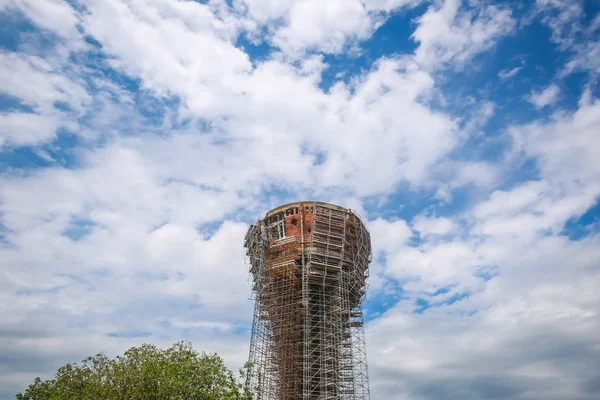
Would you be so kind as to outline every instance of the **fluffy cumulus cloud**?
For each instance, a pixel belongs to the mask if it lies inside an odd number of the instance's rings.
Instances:
[[[433,69],[442,67],[449,63],[453,63],[458,66],[463,66],[476,55],[490,48],[502,37],[512,32],[515,22],[512,17],[510,8],[487,4],[474,2],[474,7],[468,10],[462,7],[462,0],[451,0],[431,5],[425,13],[418,18],[418,27],[411,36],[420,44],[415,53],[416,60],[426,69]]]
[[[48,378],[59,366],[101,351],[113,355],[144,341],[164,345],[188,338],[200,349],[219,352],[234,369],[247,358],[252,307],[242,244],[248,225],[282,202],[311,198],[333,202],[358,210],[370,229],[374,248],[366,327],[372,399],[597,399],[600,394],[599,313],[600,257],[598,200],[600,196],[600,101],[598,97],[598,11],[579,1],[540,1],[530,4],[482,0],[411,1],[131,0],[0,0],[0,303],[0,399],[10,399],[37,376]]]
[[[538,109],[553,105],[557,101],[560,94],[560,88],[556,84],[552,84],[547,87],[541,91],[532,93],[529,98],[530,103],[531,103]]]
[[[268,25],[274,20],[280,19],[285,22],[273,30],[270,42],[284,52],[297,55],[306,50],[315,49],[325,52],[334,53],[341,52],[348,41],[364,39],[372,33],[374,26],[373,17],[369,15],[362,2],[357,0],[334,0],[326,2],[315,1],[287,2],[289,7],[281,7],[280,12],[273,12],[271,1],[248,1],[249,12],[259,23]]]

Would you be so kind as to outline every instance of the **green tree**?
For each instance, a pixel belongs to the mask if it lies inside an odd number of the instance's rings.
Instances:
[[[237,379],[218,355],[201,353],[194,350],[189,342],[180,342],[165,350],[147,344],[129,349],[121,356],[111,359],[102,354],[87,358],[79,364],[68,364],[58,370],[54,378],[46,381],[36,378],[26,391],[16,395],[16,400],[180,400],[252,400],[247,381],[250,365],[246,365],[244,370],[240,370],[240,375]]]

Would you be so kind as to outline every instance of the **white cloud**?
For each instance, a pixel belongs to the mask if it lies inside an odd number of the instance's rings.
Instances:
[[[461,0],[449,0],[437,5],[432,5],[417,21],[419,25],[411,37],[420,44],[415,53],[415,60],[426,69],[431,70],[442,68],[450,63],[461,68],[476,55],[490,48],[501,38],[511,33],[514,27],[514,22],[509,9],[503,9],[490,5],[480,7],[476,6],[473,10],[463,10]]]
[[[277,29],[274,33],[272,43],[286,53],[293,55],[301,55],[304,50],[314,49],[328,53],[340,53],[348,41],[364,39],[370,36],[375,26],[373,17],[369,15],[361,1],[355,0],[334,0],[332,1],[311,1],[295,2],[286,17],[287,24]]]
[[[266,29],[268,33],[266,40],[279,49],[287,56],[298,58],[302,56],[308,51],[314,51],[337,54],[354,47],[357,43],[370,37],[373,33],[385,20],[390,13],[403,8],[417,5],[420,0],[330,0],[325,2],[318,0],[288,1],[258,0],[243,0],[238,4],[244,4],[242,8],[246,9],[250,19],[254,24],[245,24],[251,38],[258,40],[264,40],[259,33],[262,29]]]
[[[0,114],[0,148],[5,144],[12,144],[20,146],[25,145],[33,145],[47,141],[54,137],[56,129],[59,125],[58,121],[52,118],[44,117],[36,114],[28,113],[12,112],[14,113]]]
[[[580,19],[584,12],[582,2],[578,0],[536,0],[537,11],[541,13],[542,21],[549,25],[552,31],[552,40],[560,44],[566,48],[572,45],[575,39],[573,35],[582,30]]]
[[[413,7],[421,3],[423,0],[364,0],[365,7],[370,11],[380,11],[389,12],[404,8],[405,7]]]
[[[474,107],[475,109],[473,113],[468,117],[470,118],[465,118],[466,122],[464,130],[470,133],[475,132],[482,129],[487,123],[494,115],[496,110],[496,104],[490,101],[486,101],[486,102],[478,104]]]
[[[505,80],[513,77],[517,75],[523,68],[524,67],[520,66],[509,70],[505,69],[501,70],[498,75],[500,79]]]
[[[369,228],[377,250],[389,251],[398,246],[405,245],[413,235],[413,231],[404,220],[399,220],[392,222],[387,221],[383,219],[378,219],[369,223]]]
[[[18,100],[18,105],[30,108],[32,112],[27,112],[16,110],[2,113],[0,117],[0,137],[2,141],[1,146],[13,146],[34,145],[50,141],[55,137],[58,129],[62,127],[75,131],[78,127],[77,118],[83,116],[91,104],[92,99],[83,86],[66,77],[60,68],[38,57],[6,52],[0,52],[0,68],[3,72],[0,77],[0,93]]]
[[[542,91],[537,91],[532,92],[528,99],[529,102],[534,105],[537,110],[541,109],[548,106],[555,104],[559,97],[560,93],[560,87],[555,84],[551,84]]]
[[[541,194],[547,187],[546,182],[536,181],[529,181],[518,187],[511,189],[510,192],[502,191],[497,191],[493,192],[488,200],[477,205],[473,211],[476,217],[483,218],[500,214],[507,214],[511,215],[534,203],[540,198]]]
[[[420,234],[424,236],[429,235],[443,235],[451,233],[455,230],[455,223],[451,219],[444,217],[432,218],[430,217],[418,216],[413,219],[412,224],[415,230],[417,230]]]
[[[441,163],[436,164],[436,178],[435,183],[436,191],[434,197],[448,203],[452,201],[453,193],[456,189],[472,186],[482,190],[493,188],[499,181],[501,174],[500,168],[492,163],[483,161],[451,161],[453,162]],[[478,121],[476,117],[472,122],[476,125]]]
[[[468,184],[473,184],[482,187],[491,187],[496,184],[499,176],[499,172],[497,167],[491,163],[485,162],[459,162],[455,164],[454,178],[451,183],[451,187],[454,188],[461,187]]]
[[[259,24],[264,25],[272,21],[276,21],[285,17],[289,14],[294,6],[295,1],[293,0],[280,1],[264,0],[242,0],[241,2],[247,9],[249,15]]]
[[[57,34],[62,38],[71,40],[73,45],[80,40],[80,35],[77,29],[79,19],[74,9],[66,2],[59,0],[0,0],[0,11],[10,12],[17,9],[21,12],[36,25]]]
[[[183,97],[186,107],[199,116],[211,118],[224,114],[229,110],[243,106],[243,95],[240,88],[246,74],[251,71],[251,64],[247,55],[232,44],[241,26],[237,21],[223,20],[211,12],[209,6],[194,2],[136,1],[127,4],[117,0],[87,2],[88,12],[83,21],[86,31],[102,42],[105,52],[113,56],[111,63],[114,67],[142,80],[144,88],[161,97],[179,95]]]
[[[577,53],[572,60],[567,63],[565,67],[564,74],[568,74],[577,70],[590,71],[596,74],[600,74],[600,41],[595,41],[597,42],[590,41],[577,49]]]
[[[559,182],[570,189],[575,185],[588,184],[590,189],[596,190],[597,182],[600,182],[600,170],[596,161],[600,157],[599,148],[596,144],[598,140],[596,127],[600,120],[600,100],[593,98],[587,90],[581,98],[578,109],[573,113],[566,114],[558,113],[554,116],[554,120],[548,123],[534,123],[520,127],[514,127],[509,130],[514,142],[515,150],[524,152],[527,156],[538,159],[538,166],[543,173],[545,178],[553,182]]]
[[[20,99],[25,104],[44,114],[54,110],[54,103],[59,102],[67,104],[78,112],[83,112],[85,107],[89,105],[91,98],[83,87],[67,77],[53,65],[39,57],[1,51],[0,56],[0,67],[3,72],[0,76],[0,91],[5,94]]]

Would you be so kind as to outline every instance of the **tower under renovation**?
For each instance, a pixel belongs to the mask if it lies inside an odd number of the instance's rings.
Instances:
[[[363,322],[363,306],[371,257],[371,246],[369,232],[354,212],[338,206],[320,202],[298,202],[279,207],[268,212],[264,219],[249,227],[245,240],[245,246],[249,260],[255,306],[249,361],[253,364],[251,383],[256,400],[357,400],[370,399]]]

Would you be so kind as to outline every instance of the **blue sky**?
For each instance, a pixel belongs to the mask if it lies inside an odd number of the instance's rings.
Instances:
[[[0,399],[10,399],[36,377],[49,378],[58,367],[101,351],[114,355],[145,341],[164,346],[186,338],[201,350],[219,352],[234,369],[247,359],[252,307],[242,244],[247,225],[278,204],[307,198],[331,202],[357,210],[371,231],[374,252],[368,296],[366,336],[373,399],[596,399],[600,397],[600,235],[600,90],[600,6],[597,1],[561,0],[513,1],[325,0],[281,1],[269,0],[0,0],[0,315]]]

